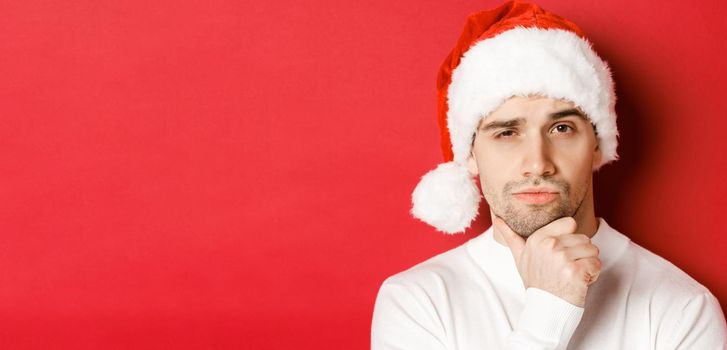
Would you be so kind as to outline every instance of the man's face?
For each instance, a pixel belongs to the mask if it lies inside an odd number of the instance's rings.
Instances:
[[[469,172],[479,176],[483,193],[493,213],[503,219],[515,232],[525,237],[552,221],[565,216],[576,216],[582,205],[592,208],[592,170],[600,161],[601,155],[592,124],[572,102],[537,96],[525,97],[517,96],[509,99],[481,121],[474,138],[472,153],[468,163]]]

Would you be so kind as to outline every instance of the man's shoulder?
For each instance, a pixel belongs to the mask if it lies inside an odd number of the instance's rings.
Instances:
[[[643,286],[652,289],[654,293],[663,295],[669,298],[691,298],[698,295],[709,294],[709,290],[690,275],[665,258],[630,240],[628,247],[626,259],[622,260],[622,269],[628,269],[635,272],[636,276]]]
[[[423,261],[403,271],[393,274],[384,281],[384,285],[394,285],[425,288],[443,286],[454,281],[467,279],[466,275],[476,269],[475,265],[467,251],[467,245],[472,241],[470,240],[458,246],[438,254]]]
[[[625,255],[619,262],[617,272],[621,276],[609,282],[619,286],[619,279],[624,279],[621,287],[615,287],[626,291],[626,299],[627,307],[637,313],[649,315],[649,321],[654,323],[655,333],[668,334],[662,341],[675,344],[682,344],[686,348],[706,348],[702,342],[718,342],[724,345],[725,333],[725,322],[721,307],[715,296],[702,284],[671,262],[636,243],[630,241]]]

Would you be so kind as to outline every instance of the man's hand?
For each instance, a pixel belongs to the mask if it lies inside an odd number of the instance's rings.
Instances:
[[[526,288],[533,287],[546,291],[567,301],[572,304],[580,307],[584,306],[588,286],[596,281],[601,269],[601,262],[598,257],[599,251],[586,235],[573,233],[577,230],[576,221],[571,217],[564,217],[554,221],[536,231],[526,240],[513,231],[503,220],[495,215],[493,223],[494,227],[506,241],[514,257],[519,272]]]

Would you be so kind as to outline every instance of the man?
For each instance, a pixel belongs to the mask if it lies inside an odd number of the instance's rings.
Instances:
[[[464,231],[476,216],[481,195],[472,177],[478,177],[494,226],[466,243],[385,280],[377,296],[372,325],[372,349],[727,349],[727,332],[721,308],[711,293],[671,263],[638,246],[594,214],[592,172],[616,158],[617,134],[613,84],[607,64],[597,56],[576,25],[535,5],[512,1],[497,8],[471,15],[459,42],[441,68],[438,82],[440,123],[445,157],[450,160],[424,176],[414,192],[412,214],[442,231],[450,233]]]

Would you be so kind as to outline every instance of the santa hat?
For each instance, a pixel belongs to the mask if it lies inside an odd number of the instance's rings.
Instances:
[[[575,24],[536,5],[514,0],[494,9],[475,13],[469,16],[463,32],[454,48],[441,66],[437,80],[438,98],[438,118],[441,135],[441,146],[446,161],[422,177],[412,196],[412,215],[446,233],[463,232],[477,216],[481,196],[474,179],[467,170],[466,163],[470,154],[473,135],[480,120],[510,97],[535,94],[571,101],[585,113],[595,127],[600,149],[603,155],[601,163],[596,165],[594,170],[607,163],[617,159],[617,133],[614,86],[608,66],[595,52],[581,30]]]

